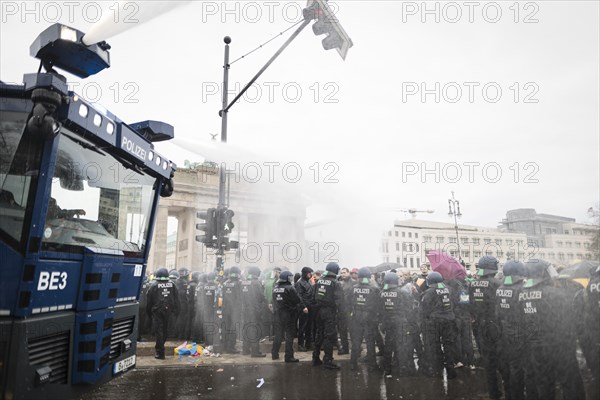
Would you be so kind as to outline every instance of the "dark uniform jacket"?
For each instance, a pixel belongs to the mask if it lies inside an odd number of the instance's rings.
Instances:
[[[155,281],[148,290],[147,295],[147,300],[146,311],[149,316],[156,312],[160,312],[173,313],[174,315],[178,315],[180,311],[179,295],[177,289],[172,281]]]
[[[342,304],[344,295],[342,286],[335,276],[327,274],[316,281],[314,289],[314,298],[318,308],[332,308],[335,312]]]
[[[302,300],[291,283],[287,281],[284,282],[278,281],[276,285],[273,289],[272,295],[273,307],[275,312],[296,312],[304,308],[305,306]]]
[[[436,283],[428,287],[423,294],[421,301],[420,314],[422,321],[429,319],[439,319],[454,320],[455,316],[453,310],[453,305],[451,299],[451,293],[449,288],[443,283]]]

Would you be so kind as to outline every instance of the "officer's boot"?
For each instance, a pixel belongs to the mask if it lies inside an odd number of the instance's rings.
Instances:
[[[328,361],[323,364],[323,368],[335,370],[340,369],[340,366],[337,364],[336,364],[331,360]]]

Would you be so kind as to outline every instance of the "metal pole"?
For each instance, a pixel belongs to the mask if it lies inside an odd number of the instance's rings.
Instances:
[[[242,90],[232,101],[229,105],[224,101],[223,109],[219,113],[226,113],[233,105],[262,74],[283,51],[298,35],[312,20],[310,19],[306,20],[306,18],[303,22],[296,30],[280,48],[268,61],[261,69]]]
[[[229,45],[231,42],[231,38],[227,35],[224,39],[225,44],[224,57],[224,63],[223,67],[224,71],[223,80],[223,100],[222,104],[224,109],[228,103],[228,90],[229,70],[230,66],[229,61]],[[217,229],[220,230],[219,211],[226,207],[225,201],[226,179],[226,166],[222,162],[219,169],[219,193],[217,217]],[[220,233],[218,230],[217,235],[216,270],[220,273],[223,269],[223,260],[224,252],[219,239]],[[227,143],[227,110],[223,110],[219,113],[222,119],[221,134],[221,143]]]
[[[449,211],[453,214],[455,223],[455,230],[457,241],[458,253],[458,257],[459,261],[461,260],[460,243],[458,232],[457,217],[457,201],[455,198],[453,190],[452,193],[452,198],[448,200],[449,202]]]

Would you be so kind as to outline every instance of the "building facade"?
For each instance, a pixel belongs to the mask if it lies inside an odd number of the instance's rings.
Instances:
[[[383,234],[381,246],[382,262],[393,262],[402,264],[414,271],[423,263],[428,262],[426,255],[429,250],[443,250],[454,257],[462,259],[473,272],[475,268],[475,264],[483,255],[495,256],[501,263],[514,258],[523,261],[537,258],[546,260],[558,266],[565,266],[580,260],[593,260],[592,235],[597,226],[577,223],[576,219],[545,214],[537,214],[533,208],[507,211],[507,217],[498,228],[458,225],[458,234],[454,224],[438,222],[424,221],[416,219],[395,221],[393,228]]]

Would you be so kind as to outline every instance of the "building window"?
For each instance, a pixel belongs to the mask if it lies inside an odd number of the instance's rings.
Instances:
[[[410,267],[413,268],[414,268],[414,260],[412,257],[410,260]]]
[[[392,236],[392,232],[390,231],[388,231],[388,236],[391,237]]]
[[[497,250],[497,257],[501,258],[502,256],[503,258],[503,251],[499,250],[498,252]]]
[[[415,244],[416,248],[415,249],[416,252],[419,252],[419,245],[417,244]]]
[[[465,258],[469,258],[470,256],[470,252],[468,251],[462,251],[462,257]]]
[[[491,239],[487,238],[484,238],[484,244],[489,244],[491,243]]]
[[[539,252],[539,256],[541,259],[545,259],[545,253],[541,252],[540,254]]]
[[[407,259],[405,256],[403,259],[403,265],[406,266],[407,266]]]
[[[394,232],[396,237],[398,237],[398,231],[396,231]]]
[[[406,243],[403,243],[402,246],[402,251],[405,252],[407,251],[407,248]]]
[[[413,245],[411,242],[409,245],[409,251],[412,252],[413,252]]]
[[[456,252],[455,250],[451,250],[450,253],[450,254],[452,257],[456,257]]]
[[[436,237],[437,243],[444,243],[444,237],[442,236],[438,236]]]
[[[420,258],[419,257],[415,260],[418,260],[416,262],[417,266],[420,266]]]
[[[584,242],[584,249],[589,249],[590,245],[590,243]]]
[[[479,245],[480,243],[480,239],[478,238],[474,238],[473,237],[472,242],[475,245]]]
[[[397,263],[400,263],[400,257],[397,257],[396,260]]]
[[[587,260],[591,260],[591,255],[590,253],[586,253],[585,257]]]
[[[553,259],[551,260],[555,259],[555,253],[552,253],[552,252],[548,254],[549,259]]]
[[[558,258],[560,261],[564,261],[565,257],[566,256],[562,253],[558,253]]]
[[[567,259],[570,261],[574,260],[574,255],[572,253],[568,253],[567,255]]]
[[[565,247],[570,248],[572,247],[572,242],[565,242]]]
[[[500,239],[495,239],[495,243],[500,246],[502,245],[502,240]]]
[[[582,253],[577,253],[577,258],[582,260],[584,258]]]
[[[553,231],[549,228],[546,228],[545,231],[546,234],[551,234],[552,232]]]
[[[473,254],[475,258],[480,258],[481,256],[481,251],[474,251]]]
[[[493,256],[493,252],[490,250],[486,250],[486,256]]]
[[[425,243],[431,243],[432,241],[432,237],[430,236],[424,236],[423,238]]]
[[[508,246],[512,246],[513,244],[513,240],[508,239],[507,238],[506,243]]]
[[[408,235],[409,238],[412,238],[412,232],[409,232]]]
[[[525,258],[525,253],[519,252],[518,255],[519,259],[518,257],[519,260],[524,260]]]
[[[577,248],[581,248],[581,242],[575,242],[575,247]]]
[[[563,242],[561,241],[557,241],[556,244],[557,247],[561,247],[563,246]]]
[[[404,232],[402,232],[402,237],[406,237],[406,233]]]
[[[400,243],[396,242],[396,251],[399,251],[400,249]]]
[[[568,229],[567,231],[566,229],[564,232],[565,235],[568,235],[569,233]]]
[[[462,237],[461,240],[462,243],[464,244],[468,244],[468,238],[466,237]]]
[[[456,237],[449,237],[449,242],[452,243],[457,243]]]
[[[506,254],[507,259],[514,259],[514,252],[510,251],[509,250]]]
[[[418,238],[418,233],[415,233],[415,238]],[[418,265],[418,262],[417,263]]]

